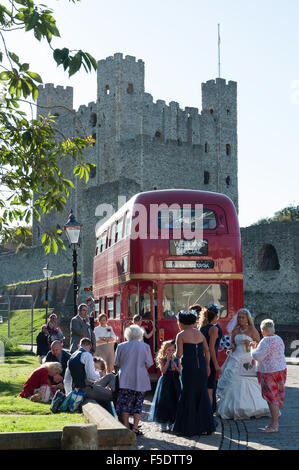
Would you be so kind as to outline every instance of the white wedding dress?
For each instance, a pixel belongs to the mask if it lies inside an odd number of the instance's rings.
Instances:
[[[261,389],[256,376],[249,376],[251,369],[253,371],[251,354],[246,351],[244,340],[252,341],[252,338],[244,334],[237,334],[234,340],[236,347],[235,351],[230,353],[222,367],[222,373],[218,381],[217,389],[216,393],[219,399],[217,407],[217,413],[224,419],[247,419],[253,417],[271,416],[267,402],[262,398]]]

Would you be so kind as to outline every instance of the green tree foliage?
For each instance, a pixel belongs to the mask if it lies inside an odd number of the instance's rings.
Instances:
[[[28,228],[32,214],[38,221],[41,215],[53,210],[62,211],[69,195],[70,188],[74,187],[72,182],[66,178],[60,166],[64,159],[70,158],[75,161],[74,174],[87,182],[92,164],[86,163],[83,157],[83,150],[93,144],[92,136],[65,138],[55,130],[55,117],[50,115],[38,119],[28,119],[22,108],[23,101],[35,104],[38,96],[38,85],[43,83],[41,76],[30,69],[30,64],[22,60],[15,51],[9,49],[9,35],[20,29],[26,34],[32,34],[36,40],[46,39],[49,50],[58,66],[62,66],[70,77],[83,67],[88,72],[97,69],[96,61],[88,52],[72,51],[67,48],[57,49],[52,48],[52,39],[60,36],[53,13],[48,7],[33,0],[8,0],[0,4],[0,232],[5,242],[11,235],[10,227],[12,223],[20,225],[19,232],[24,237],[31,232]],[[53,230],[45,234],[42,240],[47,253],[52,249],[56,254],[58,247],[65,248],[61,238],[61,230]],[[81,0],[68,0],[75,3]]]
[[[275,222],[297,221],[299,221],[299,206],[289,206],[276,212],[274,214],[272,217],[261,219],[251,225],[256,225],[267,224]]]
[[[21,248],[25,246],[32,247],[32,232],[31,234],[32,226],[23,226],[21,227],[11,227],[7,229],[8,235],[9,236],[8,241],[5,242],[4,236],[0,243],[0,247],[3,251],[10,250],[14,250],[18,251]]]

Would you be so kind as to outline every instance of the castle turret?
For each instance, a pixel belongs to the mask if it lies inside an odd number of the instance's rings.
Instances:
[[[73,88],[60,86],[55,87],[53,84],[40,85],[37,103],[37,118],[50,114],[55,117],[56,126],[59,131],[56,138],[61,139],[75,136],[75,124],[76,114],[73,108]],[[44,232],[63,226],[67,218],[71,206],[75,211],[75,192],[71,190],[68,202],[63,212],[59,213],[55,211],[41,216],[40,223],[33,218],[32,235],[33,246],[39,244]],[[60,162],[60,166],[66,178],[74,181],[73,171],[74,163],[71,158],[67,158]]]
[[[42,115],[46,116],[49,113],[57,117],[69,113],[69,111],[73,110],[73,88],[60,86],[55,87],[52,83],[39,86],[39,92],[37,102],[37,116]]]
[[[238,209],[237,165],[237,83],[232,81],[227,82],[223,78],[218,78],[202,84],[202,101],[203,117],[206,113],[206,120],[207,124],[204,128],[203,142],[205,154],[211,152],[214,154],[213,158],[216,159],[216,174],[217,176],[216,191],[225,193],[231,198]],[[211,119],[208,119],[208,113],[215,123],[213,124]]]
[[[101,182],[113,181],[119,177],[117,161],[118,157],[116,144],[126,140],[133,139],[138,135],[143,134],[143,112],[144,78],[144,62],[131,56],[126,56],[119,53],[98,62],[98,81],[99,137],[100,175]]]

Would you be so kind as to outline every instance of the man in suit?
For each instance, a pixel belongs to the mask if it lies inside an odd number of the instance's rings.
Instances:
[[[78,314],[71,319],[70,326],[70,350],[71,354],[75,352],[78,348],[81,339],[86,337],[90,339],[92,344],[91,349],[91,353],[94,353],[96,348],[96,341],[94,333],[89,322],[88,315],[88,306],[85,304],[80,304],[78,308]]]
[[[61,374],[63,378],[67,367],[68,360],[70,359],[71,355],[66,351],[62,348],[62,342],[58,340],[54,340],[51,344],[51,349],[47,354],[45,360],[45,362],[60,362],[62,366],[62,370]]]

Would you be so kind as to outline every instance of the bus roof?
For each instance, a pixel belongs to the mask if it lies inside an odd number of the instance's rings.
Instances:
[[[96,233],[97,238],[114,222],[122,217],[128,210],[132,210],[134,204],[141,204],[148,206],[151,204],[191,204],[218,205],[225,211],[227,217],[227,221],[231,227],[231,231],[235,231],[236,227],[238,227],[238,221],[235,207],[231,199],[227,196],[221,193],[197,190],[183,189],[166,189],[162,190],[156,190],[139,193],[136,194],[107,220],[97,228]]]

